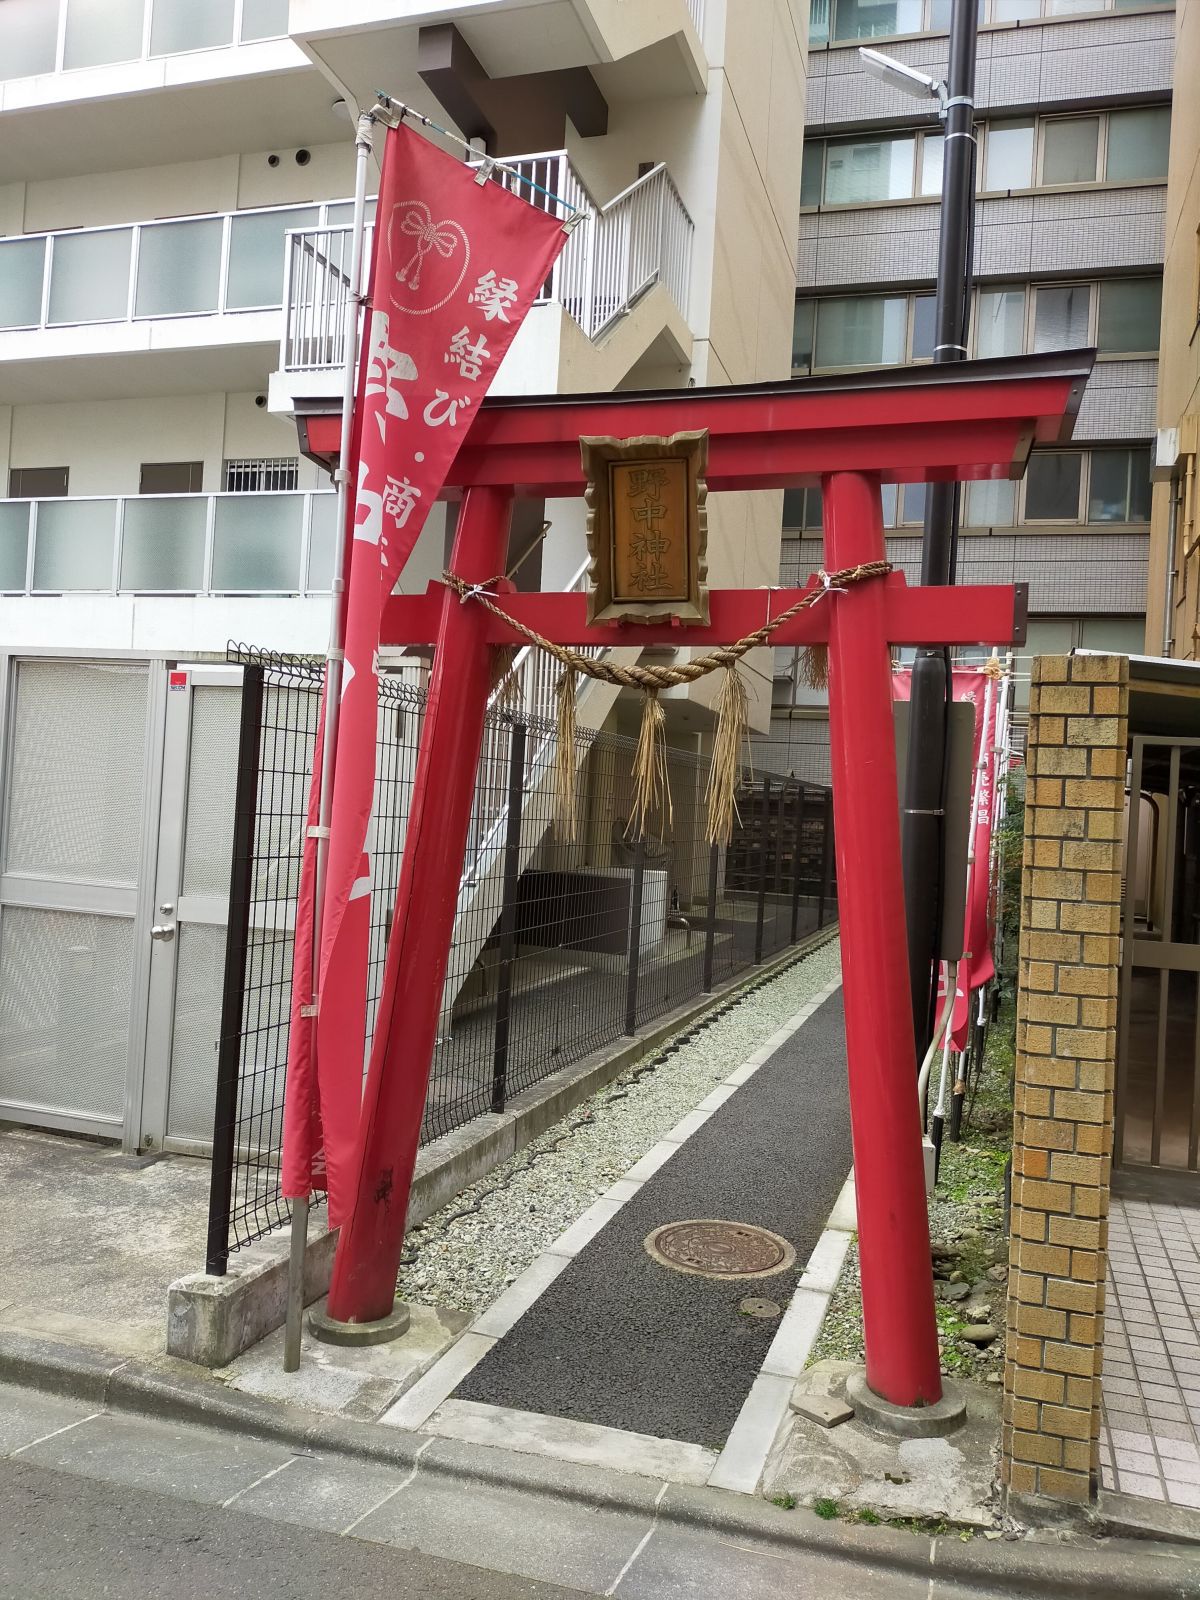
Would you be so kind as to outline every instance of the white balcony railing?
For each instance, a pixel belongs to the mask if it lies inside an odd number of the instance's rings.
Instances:
[[[697,33],[702,39],[705,19],[706,0],[686,0],[687,8],[690,14]]]
[[[288,0],[104,0],[103,4],[66,0],[48,0],[44,3],[0,4],[0,81],[54,72],[119,64],[282,37],[288,34]]]
[[[201,215],[115,227],[87,228],[0,238],[0,330],[48,329],[74,325],[276,309],[283,305],[285,242],[290,230],[349,220],[350,202]]]
[[[694,225],[664,164],[660,163],[606,205],[596,206],[564,151],[513,157],[506,166],[590,215],[574,229],[540,293],[539,301],[560,303],[591,338],[603,336],[657,282],[662,284],[683,316],[687,316]],[[284,371],[315,371],[342,366],[346,299],[348,292],[349,228],[326,226],[291,233],[286,284],[286,313],[280,365]],[[497,169],[494,178],[515,192],[548,205],[552,203],[509,171]]]
[[[330,492],[249,492],[208,495],[151,495],[124,497],[0,500],[0,594],[129,593],[156,594],[286,594],[329,593],[336,526],[336,496]]]

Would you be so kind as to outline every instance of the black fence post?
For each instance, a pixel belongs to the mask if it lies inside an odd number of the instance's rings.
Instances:
[[[645,866],[645,841],[642,835],[637,841],[631,890],[630,920],[626,993],[625,1034],[631,1036],[637,1032],[637,1016],[644,872]]]
[[[517,905],[524,789],[524,765],[526,741],[526,725],[515,721],[511,727],[506,826],[495,1021],[491,1110],[498,1113],[504,1111],[507,1094],[509,1031],[515,945]]]
[[[790,933],[790,943],[795,944],[798,938],[802,871],[802,859],[806,796],[805,786],[801,783],[798,788],[795,823],[795,839],[793,855],[793,885]]]
[[[246,664],[243,671],[233,829],[228,918],[219,1037],[205,1271],[212,1275],[223,1276],[227,1269],[243,1025],[244,995],[252,896],[262,720],[264,673],[262,665]]]
[[[819,930],[825,923],[827,902],[830,892],[833,855],[833,833],[832,790],[827,790],[825,794],[821,878],[817,925]]]
[[[768,863],[768,844],[770,833],[771,778],[768,773],[763,779],[763,801],[760,825],[758,831],[759,853],[759,872],[754,953],[754,963],[759,964],[763,960],[765,907]]]
[[[719,869],[719,846],[714,842],[710,847],[706,909],[706,926],[702,989],[703,993],[711,993],[713,988],[714,970],[716,907]]]

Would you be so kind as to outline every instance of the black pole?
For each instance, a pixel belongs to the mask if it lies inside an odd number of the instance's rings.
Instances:
[[[801,890],[801,862],[804,826],[806,793],[804,784],[798,786],[795,822],[795,839],[793,853],[793,888],[790,933],[790,943],[795,944],[798,938],[799,906]]]
[[[833,850],[832,790],[826,789],[824,798],[821,873],[818,906],[817,929],[823,928],[826,918],[827,902],[830,893],[832,878]]]
[[[706,928],[702,988],[703,993],[712,993],[714,974],[715,928],[719,862],[719,846],[714,843],[710,847],[706,909]]]
[[[939,955],[945,765],[951,680],[948,653],[940,647],[924,646],[917,651],[911,678],[908,751],[902,819],[902,849],[911,994],[917,1059],[926,1052],[933,1028],[932,976]],[[965,359],[968,334],[975,175],[974,94],[978,10],[976,0],[952,0],[945,113],[942,195],[935,316],[934,364]],[[955,582],[959,494],[957,483],[936,483],[927,490],[921,573],[922,585],[944,586]]]
[[[205,1271],[219,1277],[227,1272],[244,1007],[244,995],[253,886],[254,853],[261,736],[264,672],[261,666],[247,664],[243,671],[232,843],[229,902],[219,1037]]]
[[[506,1104],[512,979],[516,939],[517,902],[524,789],[526,725],[517,721],[511,728],[506,825],[499,945],[499,963],[496,1000],[491,1111],[503,1112]]]
[[[757,896],[754,956],[754,963],[759,965],[763,961],[765,908],[768,858],[767,854],[770,829],[771,779],[768,773],[763,779],[762,812],[758,832],[759,852],[759,876]]]
[[[636,1035],[640,960],[641,926],[646,848],[643,834],[637,840],[631,892],[626,997],[625,1034],[631,1036]]]

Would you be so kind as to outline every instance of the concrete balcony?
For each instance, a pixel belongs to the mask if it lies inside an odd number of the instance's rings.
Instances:
[[[335,203],[199,216],[167,221],[0,238],[0,403],[18,404],[65,398],[85,399],[264,387],[280,338],[285,272],[284,241],[290,228],[344,220],[350,205]]]
[[[530,193],[527,181],[589,214],[573,231],[497,375],[492,393],[533,393],[616,385],[656,341],[666,341],[671,359],[687,362],[692,348],[687,324],[694,226],[667,168],[660,163],[603,206],[593,200],[565,151],[511,157],[495,176],[514,192]],[[282,414],[340,405],[349,276],[349,228],[325,227],[290,234],[284,323],[278,371],[271,375],[269,409]]]
[[[24,646],[83,644],[90,648],[223,652],[229,638],[269,638],[280,649],[321,650],[327,633],[330,583],[336,526],[336,496],[332,493],[264,492],[0,501],[0,638]]]
[[[285,148],[329,141],[339,130],[330,113],[331,89],[302,51],[288,36],[288,0],[111,0],[102,7],[73,5],[67,0],[12,0],[0,7],[0,184],[195,159],[241,150]],[[153,118],[154,140],[147,145],[147,118]]]

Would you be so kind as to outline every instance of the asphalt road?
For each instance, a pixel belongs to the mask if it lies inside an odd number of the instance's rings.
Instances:
[[[0,1598],[7,1600],[183,1600],[328,1600],[341,1594],[363,1600],[404,1595],[429,1600],[568,1600],[584,1591],[527,1580],[403,1549],[338,1536],[102,1481],[75,1477],[11,1460],[0,1461]]]

